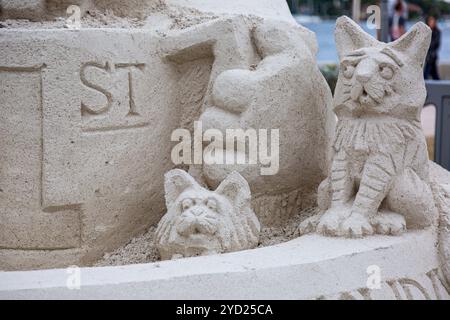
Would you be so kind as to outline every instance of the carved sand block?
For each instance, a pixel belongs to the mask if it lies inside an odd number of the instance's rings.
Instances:
[[[321,234],[335,236],[358,237],[374,234],[400,235],[408,229],[419,229],[431,226],[437,219],[437,210],[430,185],[429,166],[426,142],[421,129],[420,115],[426,96],[422,70],[432,31],[422,23],[418,23],[405,35],[395,42],[387,44],[379,42],[367,34],[355,23],[346,16],[338,20],[336,28],[336,41],[341,62],[340,73],[334,99],[334,110],[339,119],[333,144],[333,160],[329,176],[319,187],[319,204],[325,213],[302,224],[302,233],[316,230]]]
[[[180,89],[179,102],[186,114],[184,127],[192,130],[194,119],[201,121],[203,133],[210,129],[217,129],[225,135],[227,129],[258,130],[263,129],[268,131],[268,150],[280,155],[277,163],[217,164],[206,164],[192,166],[190,171],[197,179],[202,180],[210,187],[215,188],[233,171],[237,171],[249,182],[254,198],[254,208],[262,222],[267,225],[280,224],[300,209],[312,205],[306,199],[315,193],[316,187],[325,175],[327,164],[327,145],[334,127],[334,119],[330,111],[331,101],[330,91],[316,65],[315,58],[317,47],[314,33],[293,23],[237,17],[232,19],[223,19],[194,27],[167,39],[168,60],[178,67],[182,75]],[[272,130],[279,130],[280,149],[271,148],[272,144],[278,146],[272,135]],[[249,148],[245,148],[243,158],[249,158]],[[224,154],[231,152],[224,146]],[[312,153],[307,150],[317,150]],[[316,149],[318,145],[324,147]]]
[[[227,177],[214,192],[208,190],[202,187],[186,172],[178,169],[168,172],[165,176],[165,192],[167,212],[158,225],[155,239],[158,249],[163,260],[185,257],[216,254],[255,248],[258,244],[260,228],[259,222],[251,207],[251,193],[248,184],[242,176],[236,172]]]
[[[0,140],[0,270],[7,270],[60,267],[76,264],[81,266],[91,264],[106,252],[114,250],[159,221],[164,212],[163,173],[175,168],[170,158],[172,146],[170,133],[183,125],[184,108],[178,93],[184,85],[180,78],[185,61],[167,59],[169,29],[154,33],[151,23],[144,29],[90,28],[82,23],[81,30],[52,29],[27,30],[7,27],[0,30],[0,45],[3,49],[0,70],[1,95]],[[181,1],[186,7],[186,18],[192,13],[205,28],[190,27],[191,34],[199,34],[207,29],[213,40],[228,39],[239,33],[250,33],[251,27],[236,22],[231,30],[226,23],[215,29],[202,20],[209,21],[212,16],[194,9],[201,4],[195,1]],[[217,65],[217,74],[232,68],[240,68],[253,62],[241,63],[243,54],[252,44],[238,41],[225,52]],[[46,13],[65,15],[65,1],[46,1]],[[277,19],[293,21],[285,1],[280,0],[277,10]],[[97,8],[102,8],[111,1],[80,1],[71,2],[87,9],[90,2]],[[121,14],[126,17],[131,2],[114,1],[115,8],[123,4]],[[207,87],[210,74],[201,69],[199,81]],[[258,7],[258,12],[271,16],[266,2]],[[224,16],[226,10],[216,3],[212,11]],[[182,26],[175,25],[171,35],[183,35]],[[137,1],[147,8],[154,7],[155,1]],[[160,14],[169,16],[173,12],[163,5]],[[243,12],[251,12],[247,2]],[[168,6],[179,1],[166,1]],[[232,9],[237,11],[238,1]],[[195,59],[195,67],[201,64]]]
[[[77,31],[55,30],[29,32],[18,30],[2,30],[0,37],[1,48],[5,48],[0,66],[0,82],[4,90],[0,97],[2,107],[0,144],[2,148],[0,178],[0,269],[12,269],[92,263],[106,251],[121,245],[152,224],[157,223],[164,212],[163,177],[161,173],[173,168],[170,159],[170,133],[178,126],[173,90],[176,84],[171,67],[165,64],[158,53],[159,39],[140,30],[81,30]]]

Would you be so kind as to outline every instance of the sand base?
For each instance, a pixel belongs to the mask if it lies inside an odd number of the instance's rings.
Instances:
[[[105,254],[102,259],[94,265],[98,267],[105,266],[117,266],[133,264],[150,263],[160,261],[160,258],[157,250],[154,244],[154,239],[156,228],[156,226],[151,226],[145,234],[134,238],[126,245],[112,252]],[[290,241],[300,236],[298,229],[298,227],[303,220],[318,213],[318,208],[310,208],[300,212],[289,220],[284,226],[276,227],[263,227],[261,231],[259,248],[271,246]]]

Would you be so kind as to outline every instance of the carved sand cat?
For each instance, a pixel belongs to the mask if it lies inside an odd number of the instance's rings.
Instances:
[[[156,244],[163,260],[184,257],[215,254],[250,249],[256,247],[259,241],[260,223],[250,206],[251,196],[250,189],[247,182],[242,176],[235,172],[229,175],[214,192],[204,189],[186,172],[176,169],[167,173],[165,177],[166,204],[168,211],[159,223],[156,233]]]
[[[334,110],[338,118],[333,147],[333,160],[330,176],[319,186],[319,206],[326,212],[321,216],[314,217],[304,222],[300,227],[302,234],[316,230],[323,235],[357,237],[375,233],[396,235],[405,232],[407,228],[423,228],[431,225],[437,214],[429,184],[428,156],[425,138],[421,128],[420,115],[426,96],[426,91],[423,78],[423,64],[430,42],[431,32],[425,24],[419,22],[405,35],[395,42],[388,44],[379,42],[366,33],[355,23],[345,16],[337,20],[336,33],[336,41],[341,62],[340,73],[334,99]]]

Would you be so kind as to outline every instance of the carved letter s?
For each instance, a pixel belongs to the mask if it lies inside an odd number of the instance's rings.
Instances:
[[[94,84],[87,80],[85,74],[85,70],[89,67],[93,67],[98,68],[104,70],[108,72],[110,71],[110,66],[106,62],[104,66],[98,63],[94,62],[89,62],[82,65],[80,72],[80,78],[82,83],[86,86],[103,94],[107,98],[107,102],[105,106],[97,107],[90,107],[81,102],[81,111],[82,115],[88,114],[93,115],[99,115],[104,113],[108,111],[111,106],[112,102],[112,94],[103,88],[98,85]]]

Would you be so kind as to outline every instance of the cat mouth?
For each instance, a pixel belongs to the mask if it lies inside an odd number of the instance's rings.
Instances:
[[[199,233],[195,233],[193,234],[192,234],[187,238],[188,242],[186,243],[188,247],[192,248],[201,249],[208,249],[213,243],[217,242],[217,238],[210,235],[208,235]]]
[[[366,89],[363,88],[361,95],[361,97],[365,97],[369,96],[368,91],[367,93]]]
[[[366,90],[367,89],[363,89],[359,98],[359,102],[363,105],[373,106],[376,105],[376,102]]]
[[[357,102],[362,106],[364,106],[373,107],[377,105],[377,101],[376,96],[373,92],[371,93],[369,89],[364,85],[360,84],[356,84],[352,90],[351,93],[351,97],[353,101]]]
[[[209,241],[211,237],[208,235],[201,233],[192,233],[188,238],[193,241],[196,242],[204,242]]]

